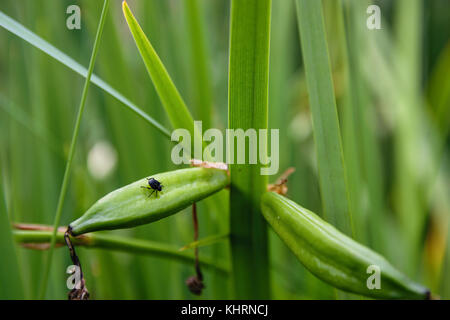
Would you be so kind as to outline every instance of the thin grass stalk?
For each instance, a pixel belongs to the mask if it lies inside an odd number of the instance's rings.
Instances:
[[[231,6],[231,29],[230,40],[228,125],[229,129],[268,129],[268,80],[271,0],[233,0]],[[266,299],[270,297],[268,262],[267,227],[260,210],[260,197],[267,187],[267,177],[260,174],[261,164],[231,164],[230,169],[231,180],[230,193],[230,230],[234,293],[237,299]],[[237,155],[236,144],[234,154]]]
[[[125,252],[135,254],[140,254],[164,258],[190,264],[195,264],[195,256],[189,251],[181,250],[176,246],[159,242],[106,234],[98,233],[88,233],[78,237],[72,238],[73,244],[80,247],[106,249],[108,250]],[[49,243],[53,236],[53,229],[46,226],[34,225],[36,227],[45,227],[41,230],[13,230],[13,236],[15,241],[26,248],[38,250],[48,250]],[[219,272],[222,276],[226,275],[229,271],[227,266],[219,264],[216,260],[212,260],[200,255],[199,260],[201,265],[209,269]],[[64,233],[61,229],[56,232],[56,243],[60,246],[64,247]]]
[[[56,240],[57,227],[59,226],[61,218],[62,210],[67,192],[68,183],[77,141],[82,118],[85,107],[86,99],[91,77],[94,69],[95,61],[98,51],[105,21],[109,5],[110,0],[105,0],[103,7],[97,32],[86,78],[82,94],[79,108],[71,143],[63,180],[54,221],[54,228],[47,258],[45,270],[43,276],[42,286],[41,287],[40,298],[44,300],[46,292],[48,279],[51,267],[52,258]]]
[[[140,121],[131,113],[122,108],[109,107],[120,103],[108,95],[104,95],[106,108],[100,110],[102,119],[109,125],[109,133],[112,144],[120,151],[118,164],[121,175],[119,183],[124,184],[135,177],[148,174],[148,169],[153,167],[159,161],[155,161],[148,152],[142,152],[142,145],[153,146],[160,137],[159,134],[154,134],[156,130],[150,129],[147,123]],[[136,90],[137,86],[141,84],[132,70],[125,60],[124,52],[125,48],[117,30],[123,24],[117,25],[117,21],[108,18],[105,23],[104,32],[102,38],[102,49],[98,56],[96,66],[96,72],[102,76],[102,78],[114,87],[120,88],[122,93],[127,96],[132,96],[138,98],[138,92],[147,90]],[[95,37],[98,21],[98,17],[92,15],[91,19],[86,19],[89,27],[90,36]],[[85,10],[92,12],[99,6],[94,2],[89,2],[90,7]],[[147,100],[149,105],[154,105],[156,100]],[[128,155],[135,155],[139,153],[139,157],[131,157]],[[114,64],[114,68],[110,67]],[[156,110],[159,108],[152,108]]]
[[[79,177],[80,182],[86,185],[86,189],[93,188],[92,192],[84,191],[88,196],[84,204],[77,207],[74,212],[84,212],[88,206],[109,191],[127,183],[137,177],[147,175],[154,164],[148,152],[142,152],[143,145],[153,149],[153,140],[161,139],[161,135],[153,128],[149,128],[148,123],[141,120],[132,113],[120,106],[120,102],[110,95],[96,90],[90,93],[92,104],[99,106],[88,111],[96,114],[100,122],[106,125],[107,131],[95,139],[107,139],[118,152],[117,166],[114,172],[109,178],[102,181],[97,179],[84,182],[84,178]],[[101,252],[99,257],[91,250],[83,250],[82,261],[94,261],[107,275],[89,278],[95,271],[91,268],[86,270],[85,275],[90,288],[96,297],[106,298],[123,297],[129,299],[140,296],[146,298],[148,297],[135,287],[141,285],[149,290],[154,289],[146,281],[149,276],[156,273],[155,266],[147,268],[148,272],[139,273],[130,270],[130,265],[137,266],[141,260],[150,260],[141,256],[130,257],[135,261],[124,261],[122,255],[114,252]],[[114,88],[120,88],[121,93],[132,98],[141,105],[139,93],[143,93],[147,90],[135,90],[141,83],[124,59],[124,52],[127,48],[120,37],[118,31],[124,24],[117,24],[117,19],[106,19],[101,42],[101,47],[96,60],[95,72]],[[96,1],[89,1],[82,6],[85,12],[93,13],[84,18],[87,28],[86,38],[94,39],[97,32],[99,3]],[[111,17],[120,10],[120,6],[113,5],[109,14]],[[145,100],[149,107],[154,106],[154,100]],[[109,283],[111,278],[115,279],[113,287]],[[159,108],[152,108],[152,116],[155,116],[154,112]],[[140,157],[129,157],[138,153]],[[98,290],[99,287],[105,288],[105,291]],[[152,233],[147,232],[147,236]]]

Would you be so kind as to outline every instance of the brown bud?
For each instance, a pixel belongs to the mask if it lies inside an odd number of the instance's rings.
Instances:
[[[89,300],[89,297],[90,295],[85,285],[85,283],[84,279],[82,279],[81,286],[81,288],[77,289],[75,288],[71,290],[68,294],[68,299],[71,300]]]
[[[201,295],[202,291],[205,287],[202,280],[201,280],[196,276],[191,276],[186,280],[186,284],[191,292],[196,295]]]

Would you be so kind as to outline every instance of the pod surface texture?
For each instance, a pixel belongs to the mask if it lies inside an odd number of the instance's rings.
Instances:
[[[275,231],[308,270],[322,280],[340,289],[374,298],[385,299],[428,299],[430,290],[412,281],[390,264],[385,258],[347,236],[323,220],[315,214],[283,196],[272,192],[267,192],[262,196],[261,205],[263,215]],[[374,268],[379,271],[380,288],[369,289],[368,282],[372,282],[369,278],[373,273]]]
[[[227,171],[209,168],[187,168],[148,176],[160,182],[163,186],[162,190],[149,196],[152,191],[141,187],[148,187],[148,180],[144,178],[111,192],[100,199],[78,219],[69,224],[72,235],[78,235],[89,232],[133,227],[158,220],[173,214],[187,207],[193,203],[203,199],[227,186],[229,182]]]

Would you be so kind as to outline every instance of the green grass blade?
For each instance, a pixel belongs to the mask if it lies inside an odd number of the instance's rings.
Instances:
[[[203,128],[206,129],[210,128],[212,124],[212,119],[213,103],[211,78],[209,72],[209,61],[206,48],[204,33],[205,29],[201,14],[201,3],[197,0],[187,0],[185,3],[185,9],[187,17],[187,26],[190,44],[190,60],[192,67],[194,94],[194,102],[196,113],[203,122]]]
[[[343,45],[340,51],[340,60],[343,66],[342,77],[344,85],[341,110],[343,121],[342,135],[345,164],[346,168],[352,168],[347,171],[347,188],[349,196],[349,203],[354,225],[354,238],[360,242],[367,245],[369,240],[367,229],[367,209],[363,202],[365,198],[365,185],[363,179],[363,165],[361,157],[363,144],[362,139],[366,133],[366,128],[363,121],[362,103],[358,99],[363,91],[362,86],[358,87],[358,82],[356,69],[352,62],[357,60],[356,54],[350,45],[348,35],[350,30],[346,30],[344,23],[344,14],[341,0],[332,3],[334,7],[331,7],[336,19],[334,36],[342,40]],[[359,91],[354,89],[359,87]]]
[[[0,268],[0,300],[7,299],[23,299],[24,297],[19,267],[9,218],[5,201],[3,187],[3,178],[0,171],[0,250],[1,254],[5,259]]]
[[[361,174],[367,188],[365,194],[361,194],[359,198],[353,200],[358,200],[360,206],[367,210],[365,220],[365,229],[357,230],[356,234],[369,230],[369,242],[371,247],[382,254],[386,254],[385,238],[387,234],[378,232],[386,223],[386,218],[385,214],[386,210],[383,194],[385,193],[384,186],[381,156],[379,148],[380,148],[375,125],[372,120],[376,118],[376,111],[369,93],[366,82],[364,78],[363,59],[364,54],[360,52],[367,48],[367,41],[365,32],[370,32],[364,25],[366,17],[359,14],[369,4],[362,2],[357,3],[346,3],[345,8],[345,27],[348,35],[347,39],[349,75],[350,79],[348,90],[352,100],[353,108],[350,112],[357,111],[358,118],[348,115],[354,118],[355,122],[353,135],[358,137],[360,151],[356,151],[359,155],[361,163]],[[368,203],[367,207],[362,204],[363,195],[368,198]],[[347,168],[350,168],[348,160],[346,155],[346,160]],[[362,188],[358,185],[358,191],[361,192]],[[357,51],[353,48],[361,48]],[[361,242],[361,237],[357,239]]]
[[[86,78],[88,70],[69,56],[58,49],[25,27],[21,24],[0,11],[0,26],[11,32],[32,45],[66,66],[77,73]],[[128,108],[161,132],[161,133],[170,138],[170,132],[161,124],[151,117],[136,105],[100,78],[94,74],[91,76],[91,82],[112,96],[122,103]]]
[[[165,109],[174,128],[182,128],[186,129],[190,132],[192,139],[198,136],[198,132],[194,127],[194,121],[186,105],[163,64],[156,52],[129,8],[125,0],[123,2],[123,12],[133,37],[141,55],[150,76]]]
[[[420,31],[422,23],[422,1],[416,0],[407,1],[401,0],[395,2],[396,16],[395,35],[396,39],[395,54],[399,83],[398,98],[394,108],[397,117],[396,129],[394,137],[395,162],[396,170],[394,193],[397,200],[395,206],[403,232],[402,236],[405,242],[405,251],[409,276],[414,276],[417,271],[417,266],[421,258],[422,235],[425,227],[428,213],[425,207],[424,191],[422,185],[422,178],[417,170],[423,165],[416,159],[422,137],[424,120],[421,114],[422,105],[421,88],[421,76],[422,56]],[[428,144],[433,147],[434,143],[430,136]]]
[[[229,129],[266,129],[268,125],[268,80],[271,0],[233,0],[231,7],[231,21],[229,75],[229,88],[228,125]],[[269,298],[269,284],[267,238],[267,227],[259,208],[260,197],[267,187],[267,177],[260,174],[261,164],[231,164],[230,169],[231,178],[230,199],[230,228],[233,274],[233,281],[236,299],[254,299]]]
[[[326,219],[347,235],[353,235],[351,217],[349,209],[348,195],[339,123],[337,112],[326,39],[321,1],[297,0],[297,13],[302,49],[309,95],[310,107],[311,108],[319,173],[320,187],[324,213]]]
[[[347,183],[339,123],[327,45],[322,5],[322,1],[297,0],[297,17],[301,41],[302,52],[309,97],[310,107],[312,115],[313,131],[316,150],[319,176],[319,183],[324,214],[325,219],[344,233],[354,238],[354,236]],[[337,297],[341,299],[349,298],[347,294],[337,292]]]
[[[141,254],[155,256],[193,264],[195,261],[194,255],[188,252],[181,252],[178,247],[168,244],[145,240],[111,235],[98,233],[88,233],[76,238],[72,238],[74,245],[90,248],[99,248],[117,251],[121,251],[134,254]],[[38,245],[48,245],[52,237],[53,232],[48,230],[37,231],[33,230],[14,230],[13,234],[15,241],[30,248],[46,248]],[[219,264],[216,262],[204,257],[200,257],[200,263],[204,266],[220,272],[223,276],[228,273],[228,268]],[[64,236],[64,232],[58,230],[56,238],[56,243],[65,246]]]
[[[79,130],[85,106],[86,99],[91,77],[92,75],[103,29],[109,5],[109,0],[105,0],[104,3],[97,32],[86,78],[82,94],[77,117],[74,129],[70,147],[68,159],[66,165],[64,176],[60,192],[58,203],[54,220],[54,229],[47,258],[47,262],[43,277],[43,281],[41,289],[40,298],[44,299],[46,293],[48,278],[50,272],[53,253],[54,246],[55,248],[57,228],[60,223],[62,211],[68,186],[69,177],[71,172],[72,164],[78,137]]]

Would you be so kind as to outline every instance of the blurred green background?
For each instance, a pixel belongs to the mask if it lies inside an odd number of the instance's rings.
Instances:
[[[325,21],[357,239],[382,254],[394,265],[444,298],[450,298],[450,173],[449,169],[450,79],[449,4],[447,0],[412,1],[396,0],[373,1],[345,0],[323,0]],[[52,225],[84,79],[63,65],[2,28],[0,32],[0,211],[0,298],[38,298],[46,252],[27,249],[11,243],[8,221]],[[203,121],[203,127],[226,128],[230,2],[225,0],[197,0],[193,5],[187,0],[129,0],[129,4],[168,70],[195,119]],[[140,178],[175,168],[170,159],[171,144],[168,139],[98,87],[91,85],[81,128],[69,189],[62,215],[62,225],[67,225],[105,194]],[[273,0],[270,50],[269,127],[280,129],[280,173],[291,166],[297,169],[288,182],[288,197],[320,215],[321,207],[313,134],[294,3],[290,0]],[[167,259],[94,249],[78,248],[91,296],[96,299],[175,299],[194,298],[183,283],[194,272],[193,266]],[[1,0],[0,10],[22,24],[83,65],[88,65],[103,0]],[[122,15],[120,0],[113,0],[110,7],[94,72],[150,115],[170,128],[169,123]],[[278,299],[333,299],[334,290],[307,272],[274,233],[270,231],[270,248],[272,297]],[[181,247],[193,240],[191,209],[147,226],[110,233],[162,242]],[[228,208],[211,208],[201,203],[199,207],[200,238],[228,232]],[[53,258],[47,299],[65,299],[67,293],[65,269],[71,262],[66,249],[57,249]],[[230,298],[230,280],[225,276],[205,269],[206,290],[201,298]],[[225,240],[200,248],[200,254],[229,265],[229,243]],[[66,28],[66,7],[75,3],[81,7],[81,31]],[[371,3],[381,7],[382,30],[366,29],[367,7]]]

